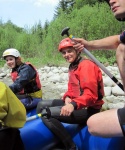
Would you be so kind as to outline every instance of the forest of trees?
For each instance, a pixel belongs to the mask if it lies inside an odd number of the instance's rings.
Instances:
[[[15,48],[19,50],[24,58],[28,61],[33,60],[37,65],[44,64],[60,64],[64,61],[58,52],[58,44],[64,37],[61,36],[61,32],[66,26],[70,27],[69,33],[77,37],[83,37],[88,40],[97,39],[112,35],[119,34],[124,30],[125,24],[124,22],[118,22],[113,16],[108,5],[102,0],[98,4],[97,0],[60,0],[55,10],[55,13],[52,21],[50,22],[46,21],[43,27],[40,20],[39,23],[35,23],[31,28],[25,27],[26,28],[21,28],[15,25],[9,20],[5,23],[2,22],[2,18],[0,21],[0,54],[1,58],[4,50],[8,48]],[[115,63],[115,51],[97,51],[92,51],[92,53],[103,63],[107,62],[111,63]],[[1,59],[1,63],[3,62]]]

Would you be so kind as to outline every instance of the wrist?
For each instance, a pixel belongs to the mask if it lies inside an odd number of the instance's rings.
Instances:
[[[72,104],[75,110],[76,108],[77,110],[77,103],[73,101],[68,104]]]
[[[68,97],[67,95],[65,98],[66,101],[66,99],[70,99],[69,95]]]

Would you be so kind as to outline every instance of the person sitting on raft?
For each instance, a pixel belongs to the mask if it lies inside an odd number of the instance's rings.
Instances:
[[[40,102],[42,99],[42,94],[41,85],[38,73],[34,66],[30,63],[28,62],[26,63],[22,62],[20,53],[17,49],[11,48],[6,50],[3,53],[3,57],[6,61],[6,63],[12,70],[11,75],[11,79],[12,77],[13,82],[10,86],[9,84],[10,89],[14,92],[24,105],[26,109],[30,109],[36,107],[39,101]]]
[[[66,150],[76,150],[77,148],[71,137],[61,123],[61,122],[73,124],[79,124],[86,125],[87,119],[92,115],[99,112],[104,102],[102,99],[104,95],[104,89],[102,75],[101,71],[97,65],[92,61],[88,59],[84,58],[81,57],[81,52],[79,52],[73,48],[72,40],[69,38],[65,38],[60,42],[58,50],[62,55],[65,60],[70,63],[69,68],[69,74],[68,89],[66,93],[64,94],[63,99],[45,100],[42,101],[38,103],[37,108],[37,113],[45,113],[45,107],[49,107],[51,114],[52,115],[48,117],[43,115],[42,119],[44,123],[62,142],[65,146]]]

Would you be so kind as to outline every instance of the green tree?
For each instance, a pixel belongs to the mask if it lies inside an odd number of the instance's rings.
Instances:
[[[31,28],[31,33],[33,34],[37,34],[41,41],[42,41],[43,37],[43,29],[41,21],[39,21],[39,23],[35,25]]]
[[[60,0],[58,6],[57,6],[55,11],[54,18],[57,18],[60,14],[61,16],[61,12],[63,12],[67,14],[68,14],[72,11],[75,1],[76,0]]]

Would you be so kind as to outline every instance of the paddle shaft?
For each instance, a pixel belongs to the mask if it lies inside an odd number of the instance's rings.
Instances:
[[[42,114],[38,114],[34,115],[30,117],[26,118],[26,122],[36,119],[42,116]]]
[[[100,67],[112,80],[124,91],[124,88],[122,84],[109,72],[104,65],[99,62],[85,47],[83,50],[83,52],[87,55]]]

